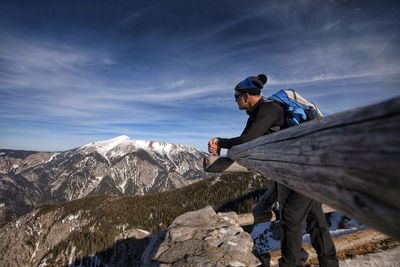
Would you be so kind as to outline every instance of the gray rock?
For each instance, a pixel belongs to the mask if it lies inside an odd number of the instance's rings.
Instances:
[[[192,212],[185,213],[174,220],[167,230],[164,241],[160,244],[153,257],[154,261],[161,265],[170,266],[260,266],[259,260],[252,254],[253,244],[251,236],[240,227],[237,220],[237,215],[233,213],[217,214],[209,205],[208,207]]]

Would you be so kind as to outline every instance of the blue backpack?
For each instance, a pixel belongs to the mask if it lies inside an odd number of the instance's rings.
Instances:
[[[285,90],[281,90],[268,98],[268,99],[276,102],[282,106],[284,110],[286,122],[289,127],[297,125],[303,122],[318,118],[318,119],[324,117],[317,106],[311,102],[307,100],[299,94],[293,89],[287,89]]]

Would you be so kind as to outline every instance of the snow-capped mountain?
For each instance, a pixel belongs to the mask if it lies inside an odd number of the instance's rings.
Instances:
[[[156,154],[164,156],[175,154],[182,152],[198,153],[199,151],[193,148],[181,145],[178,145],[162,142],[149,141],[130,139],[127,135],[123,135],[109,140],[103,141],[99,141],[88,144],[81,147],[80,150],[90,151],[94,150],[108,160],[126,155],[126,154],[140,150],[144,150],[152,154]]]
[[[63,152],[39,152],[0,150],[0,226],[13,218],[29,211],[36,206],[56,201],[67,201],[81,198],[90,194],[105,194],[120,195],[124,194],[143,195],[149,192],[158,192],[181,187],[191,183],[206,176],[202,169],[202,160],[205,154],[198,150],[189,147],[161,142],[137,140],[131,139],[126,136],[121,136],[108,140],[94,142],[81,147]]]

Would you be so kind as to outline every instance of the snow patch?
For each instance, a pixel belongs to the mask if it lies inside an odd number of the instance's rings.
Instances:
[[[136,229],[139,231],[147,235],[150,235],[151,233],[145,230],[140,229]]]
[[[349,229],[358,228],[361,226],[362,226],[358,221],[349,217],[345,216],[339,212],[336,212],[332,213],[330,218],[329,220],[331,225],[330,230],[333,231],[344,229]]]
[[[260,254],[262,254],[279,249],[280,249],[280,240],[275,238],[272,229],[273,222],[267,222],[263,223],[260,223],[255,225],[251,233],[252,238],[254,242],[255,251],[256,251]]]
[[[49,159],[50,160],[48,160],[44,163],[47,163],[53,160],[56,156],[60,154],[61,153],[56,153],[52,155]]]
[[[124,179],[119,186],[119,188],[124,194],[125,192],[127,181],[128,180]]]
[[[82,212],[81,209],[77,214],[73,215],[70,215],[61,221],[64,223],[67,221],[70,221],[77,220],[80,216]]]
[[[39,249],[39,245],[40,241],[39,239],[35,244],[35,247],[31,257],[30,262],[31,263],[33,262],[37,253]],[[40,234],[41,233],[38,233],[38,237]]]
[[[275,222],[267,222],[261,223],[255,225],[251,233],[252,238],[254,242],[254,246],[256,251],[261,254],[266,253],[280,249],[280,241],[278,238],[279,234],[279,225]],[[358,222],[354,219],[348,217],[339,212],[333,212],[329,220],[329,224],[331,225],[329,229],[331,236],[334,238],[342,235],[360,231],[367,228],[367,226]],[[303,244],[307,243],[311,243],[309,234],[305,234],[303,237]]]
[[[47,259],[46,257],[40,264],[39,267],[44,267],[48,266]],[[51,253],[50,256],[52,255]]]
[[[75,257],[75,253],[76,247],[72,245],[72,248],[69,256],[69,260],[68,264],[71,265],[73,264]]]

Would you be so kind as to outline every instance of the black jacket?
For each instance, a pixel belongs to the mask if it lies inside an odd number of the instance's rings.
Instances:
[[[231,138],[218,138],[218,144],[220,148],[230,149],[233,146],[245,143],[253,140],[259,137],[270,133],[275,132],[285,127],[284,109],[277,103],[272,101],[266,100],[262,98],[247,112],[249,116],[246,126],[241,135],[237,137]]]

